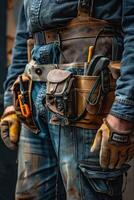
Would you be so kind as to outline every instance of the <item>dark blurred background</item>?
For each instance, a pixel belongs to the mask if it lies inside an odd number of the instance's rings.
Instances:
[[[11,53],[12,55],[12,48],[15,34],[17,19],[20,7],[23,0],[0,0],[0,117],[3,111],[3,83],[5,79],[7,71],[7,69],[11,62],[12,58]],[[0,138],[0,200],[14,200],[15,188],[17,173],[17,152],[11,151],[9,150],[5,147]],[[131,162],[132,167],[128,174],[127,183],[127,187],[124,194],[123,195],[123,200],[134,200],[134,161]],[[125,188],[125,183],[126,181],[124,178],[124,186]]]
[[[0,0],[0,116],[2,115],[3,109],[3,83],[5,79],[7,71],[7,67],[10,65],[11,61],[11,55],[13,43],[15,32],[16,23],[19,10],[21,4],[21,0],[15,0],[17,1],[12,0],[8,0],[8,1],[4,0]],[[17,152],[8,150],[3,144],[3,143],[0,138],[0,200],[14,200],[15,186],[16,182],[17,170]]]

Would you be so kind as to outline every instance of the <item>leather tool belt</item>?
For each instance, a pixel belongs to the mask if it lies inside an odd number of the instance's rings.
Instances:
[[[53,115],[51,122],[56,124],[61,123],[86,128],[98,128],[101,124],[104,117],[108,114],[114,99],[114,93],[116,80],[112,77],[116,70],[110,70],[113,69],[110,61],[115,61],[118,56],[117,48],[120,51],[117,47],[116,37],[120,28],[105,21],[92,18],[93,17],[79,16],[74,19],[64,27],[48,31],[44,31],[34,34],[34,44],[47,44],[55,42],[59,45],[61,53],[60,57],[59,64],[52,64],[38,65],[36,62],[32,61],[27,65],[25,72],[31,80],[47,82],[46,105]],[[94,46],[92,59],[89,68],[89,63],[87,62],[87,58],[89,46]],[[68,70],[70,68],[83,69],[83,75],[75,75]],[[105,61],[103,66],[103,61]]]
[[[94,128],[99,127],[102,122],[102,120],[108,113],[112,104],[114,97],[115,84],[116,80],[113,77],[109,68],[111,69],[111,65],[106,66],[106,68],[96,75],[89,76],[87,75],[75,75],[67,69],[71,68],[80,69],[86,70],[88,63],[80,63],[58,64],[39,65],[32,61],[26,67],[25,73],[31,80],[36,81],[42,81],[47,83],[46,101],[46,105],[49,110],[54,114],[51,120],[51,123],[58,124],[62,122],[62,124],[69,124],[75,126],[86,128]]]
[[[42,44],[40,45],[46,44],[55,43],[54,42],[58,44],[61,50],[60,63],[85,62],[87,59],[88,47],[92,45],[95,46],[94,51],[94,55],[96,54],[100,54],[105,55],[105,56],[110,58],[110,60],[116,60],[117,49],[117,45],[116,36],[121,34],[121,30],[119,25],[111,24],[106,21],[93,18],[94,17],[84,16],[77,16],[79,17],[75,18],[69,23],[64,27],[62,27],[55,29],[34,33],[33,37],[35,41],[35,44]]]
[[[60,120],[61,124],[71,125],[86,128],[96,128],[100,126],[104,117],[108,114],[114,99],[115,80],[112,77],[108,70],[106,69],[96,76],[74,75],[70,72],[65,70],[56,69],[49,72],[47,78],[47,87],[46,100],[46,104],[50,111],[54,112],[54,116],[51,120],[52,123],[57,123],[58,119]]]

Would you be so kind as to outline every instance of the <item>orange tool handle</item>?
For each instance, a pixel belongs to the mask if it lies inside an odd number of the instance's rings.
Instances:
[[[28,105],[28,103],[27,105],[24,101],[24,97],[22,95],[18,95],[18,98],[19,102],[22,115],[27,118],[28,116],[29,118],[31,114],[30,109]]]
[[[91,60],[93,55],[94,47],[95,46],[89,46],[88,53],[88,57],[87,61],[89,64]]]

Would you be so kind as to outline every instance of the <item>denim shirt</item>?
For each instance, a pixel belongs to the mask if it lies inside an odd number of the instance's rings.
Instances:
[[[18,23],[15,42],[13,52],[13,60],[11,65],[8,70],[7,78],[4,85],[5,89],[5,97],[4,99],[5,107],[12,105],[12,95],[10,89],[13,83],[17,76],[23,72],[27,61],[27,40],[29,36],[29,32],[37,32],[39,31],[57,27],[64,25],[70,20],[77,16],[78,0],[70,0],[72,1],[64,0],[24,0],[24,5],[22,9]],[[103,19],[115,24],[121,24],[124,35],[124,49],[121,62],[121,75],[117,82],[116,93],[116,97],[110,112],[114,115],[120,118],[130,121],[134,121],[134,57],[134,1],[130,0],[121,0],[123,1],[115,0],[107,0],[103,1],[97,0],[83,0],[83,3],[87,1],[89,4],[89,14],[96,18]]]

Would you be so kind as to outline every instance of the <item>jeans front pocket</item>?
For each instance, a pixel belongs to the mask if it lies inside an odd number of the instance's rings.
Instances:
[[[114,197],[120,196],[121,198],[122,192],[123,176],[123,172],[124,173],[128,170],[129,166],[128,165],[124,165],[121,169],[117,169],[113,170],[107,169],[108,170],[103,169],[96,165],[92,165],[88,163],[81,162],[79,166],[80,169],[82,173],[88,182],[88,183],[96,193],[100,193],[110,197],[111,195],[111,198]],[[105,199],[103,196],[104,200],[106,200]],[[107,200],[107,197],[106,199]]]

